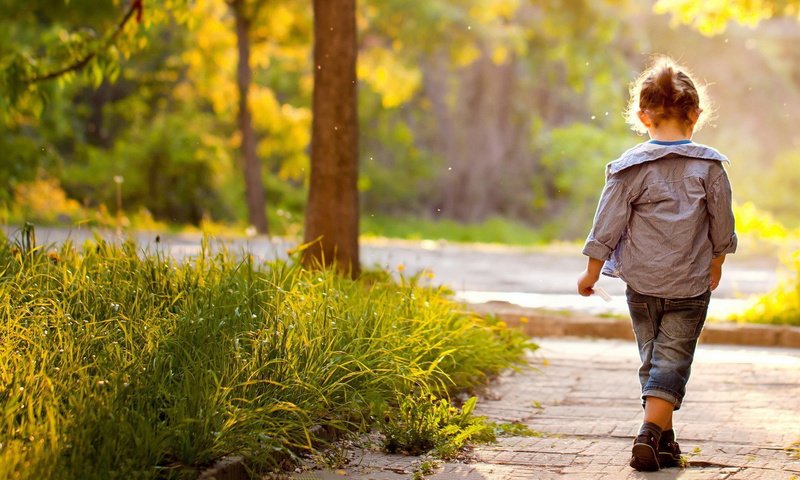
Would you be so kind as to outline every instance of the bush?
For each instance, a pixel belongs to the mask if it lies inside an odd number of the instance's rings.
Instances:
[[[206,241],[199,256],[178,262],[158,250],[141,252],[133,241],[118,246],[97,239],[78,248],[68,243],[52,251],[35,245],[31,237],[17,245],[0,236],[0,305],[5,315],[0,327],[0,478],[195,478],[198,470],[225,455],[238,452],[253,469],[278,469],[334,436],[371,429],[377,414],[387,412],[412,391],[441,398],[484,382],[493,374],[523,361],[523,351],[531,346],[521,334],[463,312],[439,290],[423,287],[417,276],[393,281],[388,274],[374,273],[362,281],[352,281],[328,272],[308,271],[294,263],[257,264],[249,254],[238,259],[220,247],[215,254]]]
[[[787,278],[783,279],[773,291],[762,296],[751,306],[741,314],[734,316],[733,320],[750,322],[774,324],[795,325],[800,326],[800,249],[792,255],[789,266],[790,274]]]

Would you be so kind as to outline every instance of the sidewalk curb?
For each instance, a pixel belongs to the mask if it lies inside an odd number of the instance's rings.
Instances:
[[[629,320],[598,317],[581,313],[557,312],[522,307],[508,302],[493,301],[479,304],[467,304],[470,310],[480,315],[494,315],[510,326],[519,328],[530,337],[562,337],[566,336],[634,340]],[[800,327],[772,325],[725,323],[706,323],[700,338],[700,343],[792,348],[800,348]]]

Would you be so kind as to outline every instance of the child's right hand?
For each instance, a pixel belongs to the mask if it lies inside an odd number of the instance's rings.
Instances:
[[[599,278],[599,275],[594,275],[587,269],[582,272],[578,279],[578,293],[583,296],[591,296],[594,292],[594,286],[597,282]]]
[[[577,288],[580,295],[585,296],[591,296],[594,292],[593,286],[597,283],[604,261],[599,259],[591,258],[588,259],[587,267],[579,276]]]

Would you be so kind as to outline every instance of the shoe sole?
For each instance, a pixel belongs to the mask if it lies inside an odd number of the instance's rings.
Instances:
[[[652,446],[645,443],[638,443],[633,445],[632,453],[632,457],[630,462],[630,466],[639,471],[656,471],[660,470],[660,466],[657,452]]]

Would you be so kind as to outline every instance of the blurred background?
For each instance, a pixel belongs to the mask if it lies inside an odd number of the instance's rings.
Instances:
[[[358,3],[361,231],[365,235],[527,244],[583,238],[588,230],[603,182],[603,166],[640,140],[623,122],[629,84],[655,53],[670,54],[708,84],[716,118],[694,138],[728,154],[739,228],[767,236],[787,236],[800,225],[795,193],[800,189],[800,49],[800,21],[778,16],[752,25],[684,25],[669,2],[622,0],[363,0]],[[242,15],[252,72],[249,88],[251,107],[270,235],[301,235],[308,176],[313,81],[312,42],[313,21],[310,1],[144,0],[141,22],[127,21],[109,46],[80,69],[47,81],[25,82],[25,78],[76,59],[113,35],[129,2],[80,0],[0,0],[0,195],[0,222],[13,225],[26,221],[55,225],[124,226],[139,229],[201,229],[213,232],[243,232],[249,226],[238,106],[237,63],[243,47]]]

